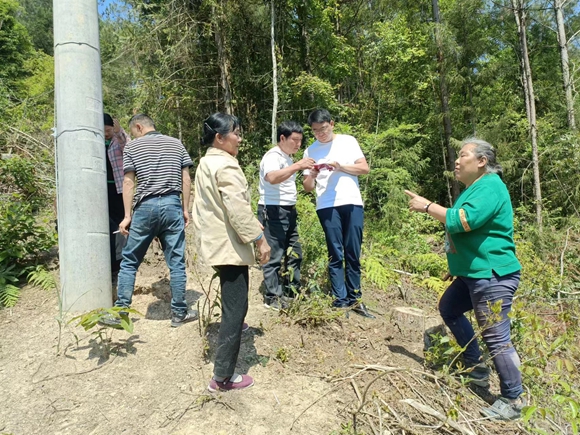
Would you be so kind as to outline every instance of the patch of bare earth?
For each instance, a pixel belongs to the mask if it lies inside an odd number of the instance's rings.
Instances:
[[[256,385],[245,391],[214,394],[207,393],[219,318],[210,327],[207,342],[200,334],[200,325],[196,323],[170,328],[168,273],[159,251],[151,249],[139,272],[133,306],[145,316],[136,320],[134,334],[113,331],[110,355],[91,333],[71,324],[62,328],[60,340],[56,297],[39,289],[26,288],[16,308],[0,310],[0,433],[17,434],[265,434],[310,434],[355,433],[376,434],[421,434],[440,433],[509,434],[524,433],[517,423],[500,424],[479,419],[478,409],[486,403],[459,384],[448,385],[429,376],[430,372],[423,367],[422,336],[391,316],[391,308],[404,304],[399,295],[369,290],[364,294],[368,304],[377,314],[377,320],[366,320],[354,314],[321,327],[307,328],[293,323],[290,317],[264,309],[259,289],[262,280],[260,270],[251,268],[250,306],[247,318],[251,330],[244,333],[238,368],[254,377]],[[204,300],[202,285],[207,289],[212,271],[196,269],[188,278],[188,301],[193,305]],[[406,291],[407,305],[433,305],[433,301],[423,302],[422,296]],[[204,356],[204,343],[209,343],[209,361]],[[445,420],[451,408],[455,419]]]

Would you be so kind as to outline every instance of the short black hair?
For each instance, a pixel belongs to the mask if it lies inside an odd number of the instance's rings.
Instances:
[[[209,146],[213,144],[215,137],[218,133],[224,136],[231,132],[233,132],[236,128],[241,127],[241,121],[236,116],[219,112],[210,115],[204,122],[202,128],[203,132],[201,142],[201,144]]]
[[[303,134],[303,129],[301,125],[294,121],[287,120],[282,122],[277,129],[277,138],[279,142],[281,136],[287,138],[293,134],[291,133],[296,133]]]
[[[110,114],[106,113],[104,113],[104,125],[107,126],[114,126],[114,121]]]
[[[310,127],[314,123],[320,123],[331,122],[332,118],[328,110],[323,108],[319,108],[310,113],[308,117],[308,123]]]
[[[129,128],[131,128],[137,123],[139,123],[155,129],[155,125],[152,119],[148,115],[142,114],[136,114],[130,119],[129,124]]]

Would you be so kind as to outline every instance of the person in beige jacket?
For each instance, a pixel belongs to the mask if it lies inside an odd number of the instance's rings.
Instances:
[[[204,121],[202,144],[210,146],[197,168],[195,178],[195,197],[193,207],[192,219],[195,232],[195,243],[202,262],[215,268],[220,275],[222,311],[222,320],[219,332],[214,368],[214,374],[208,386],[210,392],[247,388],[253,385],[253,379],[248,375],[235,374],[235,369],[240,347],[243,322],[248,309],[249,271],[248,266],[255,263],[253,241],[258,248],[260,263],[265,264],[270,258],[270,248],[263,234],[263,228],[251,210],[247,181],[236,158],[241,141],[240,122],[235,116],[216,112]]]

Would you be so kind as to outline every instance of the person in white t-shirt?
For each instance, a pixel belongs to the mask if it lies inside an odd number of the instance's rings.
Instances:
[[[317,164],[310,170],[305,170],[303,184],[305,191],[310,192],[316,188],[317,202],[317,214],[324,231],[329,255],[329,272],[334,300],[334,306],[341,308],[351,307],[354,312],[368,318],[375,318],[361,301],[360,275],[360,259],[363,230],[363,203],[359,187],[358,176],[368,174],[370,170],[365,157],[356,139],[352,136],[333,133],[334,123],[327,109],[318,109],[309,114],[308,122],[317,140],[305,151],[304,157],[314,159]]]
[[[258,218],[264,228],[264,235],[271,248],[270,260],[263,267],[265,291],[264,298],[264,306],[276,310],[287,308],[289,297],[293,297],[299,290],[300,282],[300,267],[302,259],[302,250],[298,239],[296,203],[297,199],[297,191],[295,181],[297,171],[312,169],[315,161],[307,157],[295,163],[291,156],[297,152],[302,144],[303,128],[297,123],[293,121],[284,121],[277,129],[278,144],[267,152],[263,157],[260,164],[260,180],[259,189],[260,197],[258,205]],[[280,271],[283,261],[286,273],[281,278]]]

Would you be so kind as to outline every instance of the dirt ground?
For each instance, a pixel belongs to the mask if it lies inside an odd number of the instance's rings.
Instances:
[[[309,328],[296,324],[287,316],[264,308],[259,290],[262,281],[260,269],[251,268],[250,306],[247,319],[251,329],[244,334],[238,365],[239,371],[254,376],[255,386],[245,391],[211,394],[206,390],[212,371],[212,356],[218,329],[219,318],[208,329],[208,341],[202,340],[199,323],[170,328],[168,273],[159,251],[151,250],[139,272],[133,306],[145,316],[136,319],[134,334],[114,330],[109,355],[93,334],[71,324],[59,329],[56,295],[34,288],[25,289],[16,308],[0,310],[0,434],[221,434],[226,435],[311,434],[402,434],[457,433],[461,431],[401,401],[407,398],[444,414],[455,408],[457,422],[472,433],[505,434],[525,433],[518,424],[499,424],[481,420],[477,411],[485,402],[461,386],[448,386],[433,380],[423,366],[422,335],[405,329],[391,318],[391,307],[405,304],[398,294],[367,290],[364,297],[377,316],[377,320],[368,320],[352,314],[324,326]],[[187,301],[193,305],[205,298],[200,286],[208,286],[211,271],[197,268],[198,274],[189,273]],[[434,305],[417,295],[406,303],[428,309]],[[204,358],[204,345],[209,342],[209,359]],[[390,374],[384,371],[386,367],[395,368]],[[458,399],[458,390],[465,394]]]

